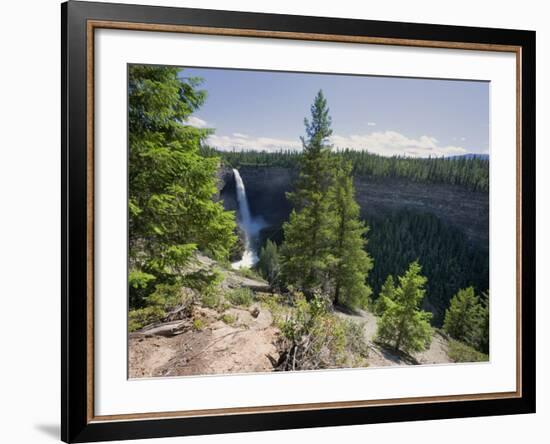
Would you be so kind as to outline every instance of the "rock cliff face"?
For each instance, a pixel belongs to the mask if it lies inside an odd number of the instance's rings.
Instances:
[[[488,249],[489,223],[489,203],[488,194],[483,192],[473,192],[459,186],[419,183],[403,179],[374,178],[367,176],[355,177],[356,198],[361,208],[362,217],[368,220],[382,218],[402,210],[434,214],[443,221],[457,228],[464,233],[471,242],[481,248]],[[253,216],[261,215],[269,225],[278,226],[287,219],[292,207],[286,198],[285,193],[292,190],[292,186],[297,174],[295,169],[276,167],[241,167],[239,171],[245,185],[251,212]],[[220,196],[223,200],[226,209],[235,210],[237,206],[235,198],[235,185],[232,169],[221,169],[220,174]]]

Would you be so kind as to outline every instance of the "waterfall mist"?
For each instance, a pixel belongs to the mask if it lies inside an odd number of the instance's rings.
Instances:
[[[257,244],[259,231],[265,224],[261,218],[254,218],[251,216],[244,183],[237,168],[233,170],[236,186],[236,194],[238,206],[238,223],[244,234],[244,246],[245,250],[242,257],[239,261],[233,263],[232,267],[236,269],[241,268],[251,268],[258,260]]]

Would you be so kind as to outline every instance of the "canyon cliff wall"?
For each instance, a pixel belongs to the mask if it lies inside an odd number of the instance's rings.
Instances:
[[[367,176],[357,176],[354,180],[357,201],[361,208],[361,215],[365,220],[383,218],[403,210],[433,214],[446,223],[457,228],[464,233],[471,243],[488,250],[489,222],[489,201],[487,193],[470,191],[462,187],[453,185],[420,183],[398,178],[375,178]],[[278,167],[250,167],[242,166],[239,170],[246,188],[251,212],[253,216],[261,215],[269,225],[280,226],[288,217],[292,208],[285,196],[286,192],[290,191],[298,173],[294,169]],[[235,185],[232,169],[222,168],[220,172],[220,195],[226,209],[234,211],[237,207],[235,196]]]

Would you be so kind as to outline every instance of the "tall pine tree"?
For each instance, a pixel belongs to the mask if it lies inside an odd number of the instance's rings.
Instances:
[[[404,275],[399,277],[399,286],[395,291],[395,296],[393,300],[387,299],[388,305],[378,325],[378,340],[392,345],[395,349],[407,352],[422,351],[430,344],[433,332],[430,325],[431,313],[420,310],[420,305],[425,295],[424,287],[427,280],[421,273],[421,266],[416,261],[411,263]]]
[[[200,249],[219,259],[226,258],[235,240],[233,233],[235,225],[233,213],[225,212],[221,203],[214,201],[213,197],[216,192],[216,175],[219,159],[215,157],[203,157],[199,148],[210,131],[187,126],[185,122],[205,101],[205,92],[198,90],[199,80],[194,78],[181,78],[179,68],[154,66],[130,65],[129,70],[129,264],[130,308],[138,308],[147,304],[146,297],[153,292],[157,284],[176,283],[195,250]]]
[[[350,162],[344,161],[338,168],[335,178],[331,197],[336,218],[336,225],[334,231],[334,244],[332,251],[334,258],[334,263],[331,277],[334,281],[334,300],[335,304],[345,305],[351,308],[366,307],[371,291],[370,287],[366,283],[368,272],[372,269],[373,263],[365,248],[367,242],[365,236],[368,230],[364,223],[359,219],[360,211],[359,207],[354,198],[354,189],[351,174],[352,167]]]
[[[303,150],[300,166],[300,173],[295,187],[296,191],[287,195],[295,207],[288,222],[283,225],[285,239],[281,251],[282,270],[286,282],[296,285],[309,295],[316,289],[324,287],[328,282],[327,278],[331,263],[331,239],[335,222],[328,194],[333,181],[333,176],[330,153],[331,147],[328,140],[332,133],[329,111],[323,92],[319,91],[311,108],[311,120],[303,119],[307,135],[302,138]]]

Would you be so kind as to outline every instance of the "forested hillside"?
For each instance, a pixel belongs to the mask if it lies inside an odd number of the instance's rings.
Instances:
[[[372,154],[367,151],[345,150],[335,151],[330,154],[336,157],[340,157],[351,162],[353,175],[377,177],[382,178],[404,178],[417,182],[459,185],[473,191],[489,191],[489,159],[482,156],[446,157],[431,158],[389,157]],[[282,150],[277,152],[243,151],[216,151],[205,147],[205,152],[210,151],[224,160],[227,164],[234,168],[239,168],[243,166],[279,167],[296,168],[299,164],[302,153],[297,151]]]
[[[285,371],[411,364],[486,361],[489,339],[488,253],[482,235],[488,209],[488,161],[480,158],[442,159],[385,158],[362,152],[335,151],[331,143],[332,121],[325,95],[319,89],[306,119],[301,154],[287,152],[271,153],[223,153],[206,146],[213,129],[192,127],[189,120],[208,97],[197,78],[181,78],[179,68],[131,65],[128,78],[129,128],[128,214],[129,222],[128,287],[129,373],[131,377],[195,375],[232,372]],[[268,206],[283,208],[283,217],[272,219],[267,211],[251,214],[260,207],[248,199],[245,187],[252,193],[261,184],[278,192],[278,199],[263,195]],[[245,165],[263,173],[275,170],[280,182],[269,179],[269,174],[255,184],[233,167],[245,170]],[[244,253],[258,254],[244,269],[231,258],[244,235]],[[466,222],[481,220],[475,237],[448,221],[467,216]],[[235,185],[230,193],[228,174],[239,179],[238,207],[234,206]],[[377,192],[377,200],[364,199],[370,192]],[[387,204],[396,211],[378,211]]]
[[[428,279],[423,307],[433,313],[432,324],[440,327],[450,300],[459,289],[472,285],[478,293],[488,289],[488,186],[489,160],[482,158],[419,159],[403,158],[389,158],[362,152],[330,152],[335,161],[342,159],[350,161],[352,166],[351,174],[355,179],[356,198],[361,206],[361,215],[369,224],[367,249],[375,262],[367,280],[373,291],[372,299],[376,299],[386,276],[402,274],[411,261],[419,260]],[[263,242],[267,237],[280,245],[285,237],[281,225],[290,215],[292,204],[284,195],[294,189],[301,158],[300,153],[283,151],[277,153],[255,152],[221,152],[216,152],[228,166],[238,167],[249,186],[249,198],[252,211],[265,217],[270,224],[263,232]],[[236,209],[230,175],[222,195],[227,208]],[[458,176],[471,183],[453,184]]]
[[[410,262],[417,260],[422,264],[424,273],[427,278],[426,290],[427,296],[424,300],[424,308],[433,313],[432,323],[437,326],[441,326],[450,300],[459,289],[472,286],[479,294],[489,288],[489,258],[485,249],[469,243],[461,231],[445,224],[441,220],[429,213],[414,213],[404,211],[387,217],[371,219],[368,248],[374,259],[375,265],[369,277],[375,294],[378,295],[387,276],[402,274]]]

